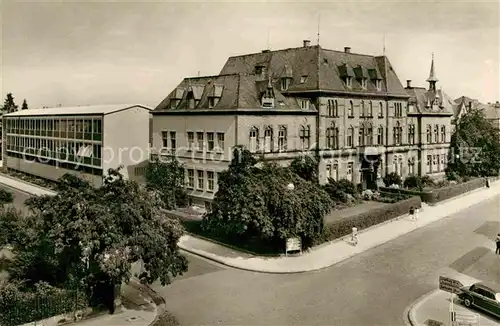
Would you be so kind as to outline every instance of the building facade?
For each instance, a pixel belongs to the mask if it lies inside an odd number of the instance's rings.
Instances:
[[[186,184],[193,202],[198,205],[211,200],[217,189],[217,173],[226,169],[231,158],[231,148],[241,144],[263,159],[288,164],[297,156],[309,154],[318,157],[320,182],[325,183],[330,178],[337,179],[346,178],[365,187],[374,188],[385,174],[395,172],[404,177],[410,174],[425,174],[427,169],[421,166],[422,159],[448,146],[452,107],[443,91],[435,88],[437,80],[431,80],[429,90],[413,89],[410,84],[405,90],[387,57],[352,53],[348,46],[342,51],[326,50],[305,40],[302,47],[230,57],[218,76],[186,78],[153,110],[153,148],[157,148],[156,155],[175,155],[186,167]],[[426,142],[424,127],[429,124],[445,126],[445,138],[438,138],[439,144]],[[442,102],[433,98],[428,107],[426,101],[436,94],[443,97]],[[433,61],[430,79],[435,79]]]
[[[141,105],[106,105],[100,106],[65,107],[25,110],[3,115],[3,168],[12,169],[51,180],[55,180],[67,173],[73,173],[86,179],[96,186],[100,186],[107,170],[123,165],[122,173],[126,177],[140,181],[142,172],[149,159],[149,129],[151,109]]]

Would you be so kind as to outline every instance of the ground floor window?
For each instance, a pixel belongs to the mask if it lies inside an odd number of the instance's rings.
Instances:
[[[427,155],[427,170],[426,168],[427,173],[432,173],[432,155]]]
[[[354,166],[353,162],[350,162],[347,164],[347,168],[346,179],[352,182],[353,182],[353,170]]]

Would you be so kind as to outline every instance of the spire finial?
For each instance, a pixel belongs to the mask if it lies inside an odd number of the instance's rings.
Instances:
[[[429,77],[427,80],[427,82],[428,82],[435,85],[435,84],[438,80],[435,73],[434,62],[434,54],[432,51],[432,56],[430,72]]]
[[[317,33],[317,45],[321,44],[320,43],[320,21],[321,15],[319,12],[318,16],[318,20]]]
[[[385,57],[386,48],[385,43],[386,45],[386,35],[384,32],[383,39],[383,54]]]

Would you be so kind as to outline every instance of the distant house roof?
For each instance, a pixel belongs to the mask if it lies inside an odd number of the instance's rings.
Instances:
[[[409,87],[411,88],[406,88],[406,90],[410,96],[409,104],[413,104],[416,108],[416,113],[420,113],[451,116],[454,114],[454,103],[452,99],[441,89],[437,90],[428,90],[423,87]]]
[[[479,110],[483,111],[484,115],[485,115],[486,119],[493,120],[500,120],[500,105],[498,104],[491,103],[485,104],[479,103],[477,107]]]
[[[375,56],[323,49],[319,46],[307,46],[295,48],[229,57],[219,75],[190,78],[186,78],[156,107],[154,111],[179,110],[200,111],[210,110],[214,111],[225,110],[251,110],[260,109],[269,111],[315,111],[316,109],[312,103],[304,110],[291,94],[307,96],[307,92],[328,92],[342,94],[350,93],[367,94],[375,96],[391,96],[405,98],[409,97],[386,56]],[[270,79],[276,103],[273,108],[263,108],[260,102],[263,90]],[[189,109],[187,99],[188,95],[196,100],[196,109]],[[209,97],[220,97],[216,105],[209,105]],[[289,80],[286,89],[281,89],[281,81],[283,77]],[[349,87],[343,78],[345,75],[353,78]],[[361,79],[365,79],[363,84]],[[189,89],[193,90],[190,94]]]
[[[11,113],[5,114],[6,117],[27,116],[67,115],[92,115],[101,114],[105,115],[113,113],[131,108],[137,107],[142,108],[149,111],[153,109],[146,106],[137,104],[117,104],[115,105],[95,105],[87,106],[65,107],[61,107],[38,109],[32,109],[22,110]]]
[[[477,99],[473,99],[465,96],[462,96],[454,100],[454,115],[453,117],[455,120],[468,111],[468,110],[476,108],[479,104],[479,102]]]

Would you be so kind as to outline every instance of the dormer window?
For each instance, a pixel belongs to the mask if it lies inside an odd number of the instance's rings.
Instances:
[[[380,91],[381,89],[382,84],[380,79],[376,79],[378,80],[375,80],[375,85],[377,90]]]
[[[265,108],[273,108],[274,106],[274,99],[272,98],[263,97],[262,100],[262,107]]]
[[[263,66],[259,65],[257,66],[255,66],[255,74],[257,75],[261,75],[263,71]]]
[[[219,98],[217,97],[210,97],[209,100],[209,108],[213,108],[218,104],[219,100]]]
[[[348,88],[352,87],[352,77],[348,76],[346,77],[344,77],[344,81],[347,87],[350,87]]]
[[[307,99],[301,99],[299,100],[301,108],[302,109],[306,110],[309,109],[309,100]]]
[[[362,78],[360,81],[362,89],[366,89],[367,87],[367,80],[366,78]]]
[[[288,89],[290,85],[291,78],[285,77],[281,79],[281,90],[284,91]]]
[[[308,75],[307,77],[307,75],[303,75],[302,77],[301,75],[300,82],[301,84],[305,83],[307,80]]]

